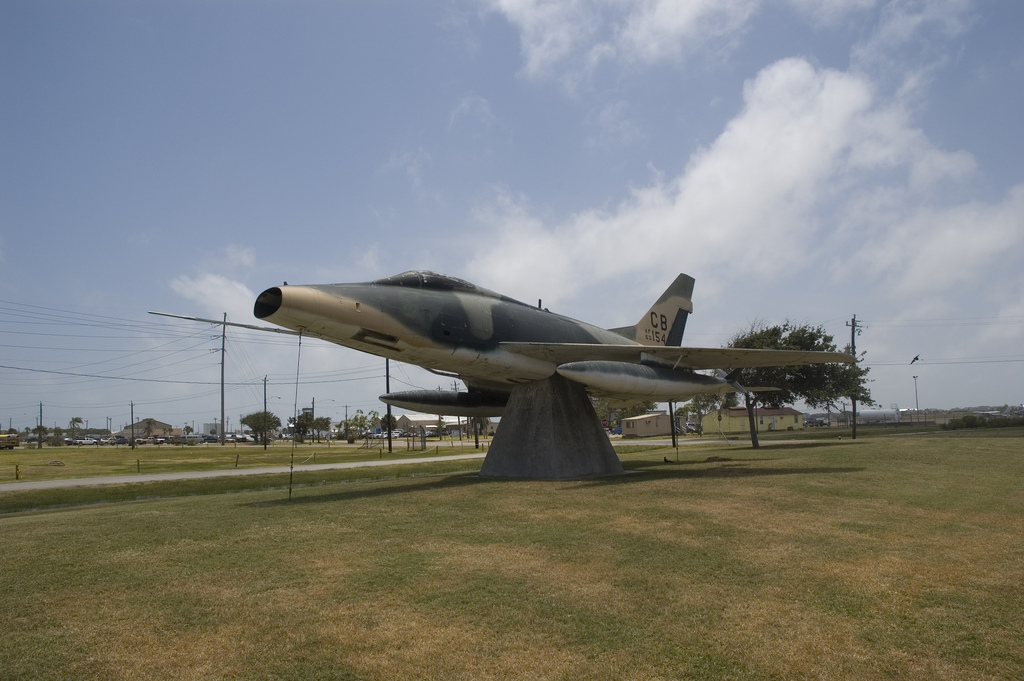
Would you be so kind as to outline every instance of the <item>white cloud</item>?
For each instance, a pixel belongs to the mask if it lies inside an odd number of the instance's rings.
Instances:
[[[789,4],[796,8],[802,15],[819,24],[828,25],[836,24],[851,13],[870,9],[878,4],[878,0],[789,0]]]
[[[432,162],[431,154],[423,148],[419,148],[414,151],[393,152],[380,168],[379,172],[385,174],[396,171],[404,173],[410,181],[414,194],[418,199],[438,203],[442,201],[441,195],[430,188],[424,178],[425,172]]]
[[[214,319],[220,319],[223,313],[227,312],[231,321],[252,320],[252,309],[256,294],[237,279],[252,270],[256,263],[256,253],[254,247],[228,243],[216,254],[205,258],[196,268],[199,273],[194,276],[182,275],[170,281],[169,286],[176,293],[186,299],[199,304],[203,310],[203,314]]]
[[[945,198],[944,187],[972,175],[975,163],[969,154],[939,150],[912,122],[901,100],[881,101],[866,76],[818,68],[801,59],[785,59],[767,67],[744,86],[745,106],[710,146],[694,154],[683,174],[668,180],[660,178],[636,189],[612,211],[586,210],[552,225],[533,214],[526,199],[503,191],[492,206],[479,212],[480,220],[495,236],[467,267],[470,275],[501,291],[525,282],[568,299],[583,288],[627,275],[669,279],[684,258],[691,274],[719,275],[722,271],[741,272],[764,282],[820,265],[824,252],[838,281],[868,283],[900,293],[924,291],[939,297],[958,284],[984,276],[994,261],[1019,246],[1024,212],[1024,190],[1014,189],[1004,202],[957,204]]]
[[[760,5],[760,0],[698,0],[691,2],[679,2],[675,0],[655,0],[631,3],[631,9],[615,39],[618,49],[629,59],[650,63],[681,58],[685,53],[707,42],[723,39],[741,32]]]
[[[552,283],[551,288],[570,295],[599,271],[608,277],[649,267],[660,252],[699,252],[703,262],[731,261],[756,273],[783,268],[801,255],[797,240],[814,228],[807,215],[819,195],[818,186],[827,175],[835,172],[855,121],[871,104],[870,88],[859,79],[833,71],[816,71],[803,60],[785,60],[766,69],[745,87],[746,105],[710,148],[697,152],[681,177],[632,190],[631,196],[612,212],[586,211],[553,228],[545,228],[520,205],[503,196],[494,213],[503,219],[489,221],[501,230],[499,247],[480,257],[478,271],[491,275],[506,271],[511,260],[512,280],[533,269],[529,278],[545,280],[557,274],[566,281]],[[551,257],[561,260],[560,253],[572,254],[562,266],[551,264]],[[757,249],[743,248],[753,240]]]
[[[604,105],[592,119],[591,123],[595,126],[597,131],[586,140],[589,145],[598,148],[609,150],[628,147],[639,140],[643,139],[645,135],[638,125],[629,116],[629,108],[627,102],[619,101]]]
[[[886,65],[894,55],[912,43],[918,43],[915,57],[930,60],[937,57],[930,52],[936,46],[927,39],[935,32],[948,37],[959,34],[966,29],[972,4],[972,0],[892,0],[883,6],[878,25],[870,37],[862,43],[854,47],[852,54],[853,62],[862,68],[870,68],[878,64]]]
[[[236,244],[231,244],[222,249],[224,260],[233,267],[248,269],[255,265],[256,259],[255,249],[250,246],[240,246]]]
[[[525,60],[524,71],[528,77],[538,78],[550,75],[553,69],[592,40],[601,23],[602,3],[588,2],[584,0],[567,0],[560,2],[549,2],[542,0],[483,0],[487,7],[502,14],[519,29],[522,48]]]
[[[587,79],[597,66],[612,61],[623,64],[651,64],[666,61],[678,61],[711,45],[731,49],[745,33],[753,17],[768,3],[764,0],[566,0],[555,2],[540,0],[479,0],[485,7],[502,15],[519,30],[525,75],[530,78],[560,80],[571,90]],[[850,13],[872,8],[877,0],[787,0],[789,4],[810,22],[835,24]],[[909,17],[900,22],[899,17],[914,14],[909,9],[902,13],[894,12],[889,33],[896,33]],[[929,17],[954,15],[921,11]],[[955,5],[961,0],[944,0],[944,4]]]
[[[870,221],[860,232],[863,238],[853,257],[841,266],[850,272],[871,273],[878,281],[878,286],[896,297],[918,300],[932,296],[941,297],[948,292],[963,289],[967,283],[976,289],[982,281],[992,281],[997,272],[1017,273],[1015,261],[1024,237],[1024,185],[1017,185],[1000,203],[990,204],[977,201],[948,207],[925,205],[907,208],[905,204],[897,204],[870,216]]]
[[[219,319],[224,312],[228,312],[228,320],[252,320],[252,309],[256,294],[245,285],[219,274],[209,273],[202,273],[194,277],[181,276],[171,281],[170,286],[175,292],[186,299],[199,304],[210,318]]]
[[[449,116],[449,130],[461,122],[467,120],[472,122],[471,124],[480,125],[484,127],[490,127],[496,122],[496,118],[487,99],[472,93],[468,93],[461,98],[453,109]]]

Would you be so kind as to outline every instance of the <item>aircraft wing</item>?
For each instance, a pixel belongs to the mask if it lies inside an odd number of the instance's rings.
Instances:
[[[696,370],[711,369],[728,369],[786,366],[827,363],[854,363],[856,358],[846,353],[834,352],[725,348],[696,348],[690,347],[567,343],[537,343],[503,342],[499,346],[506,350],[534,358],[552,362],[559,365],[584,361],[614,361],[640,364],[642,360],[650,358],[673,367]]]

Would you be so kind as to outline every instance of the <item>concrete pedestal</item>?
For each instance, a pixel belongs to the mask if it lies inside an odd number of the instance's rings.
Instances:
[[[516,478],[562,479],[586,478],[623,474],[623,469],[603,427],[583,387],[556,374],[546,380],[520,385],[513,389],[499,426],[480,472],[481,476]]]

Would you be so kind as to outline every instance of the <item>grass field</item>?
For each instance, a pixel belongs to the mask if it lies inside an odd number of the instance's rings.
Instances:
[[[1024,677],[1024,438],[1017,434],[879,437],[768,445],[755,452],[743,444],[718,444],[680,450],[659,449],[620,454],[630,474],[612,479],[558,482],[486,480],[466,471],[479,463],[408,466],[302,480],[290,502],[284,489],[219,493],[200,480],[169,487],[111,486],[86,499],[52,502],[90,505],[0,515],[0,679],[822,679],[1018,679]]]
[[[144,473],[159,473],[186,470],[205,470],[288,465],[293,456],[293,445],[287,441],[279,441],[266,448],[256,444],[205,444],[193,446],[169,445],[141,445],[133,449],[127,446],[74,446],[34,448],[23,446],[15,450],[0,451],[0,483],[22,480],[42,480]],[[393,441],[393,452],[387,452],[387,442],[376,440],[368,443],[351,445],[339,442],[303,443],[294,448],[294,463],[333,463],[388,458],[398,460],[412,456],[424,456],[475,452],[473,440],[429,440],[425,450],[421,450],[414,441],[398,440]],[[484,452],[490,440],[482,439],[481,447]]]

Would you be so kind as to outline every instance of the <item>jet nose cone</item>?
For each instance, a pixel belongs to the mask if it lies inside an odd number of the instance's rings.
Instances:
[[[273,315],[281,308],[283,300],[283,293],[279,287],[273,287],[265,291],[258,296],[254,306],[254,316],[259,319],[265,319]]]

